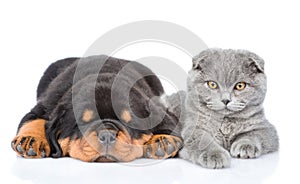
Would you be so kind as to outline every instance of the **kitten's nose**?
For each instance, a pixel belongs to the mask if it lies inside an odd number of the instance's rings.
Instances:
[[[231,101],[227,99],[223,99],[222,102],[226,105]]]

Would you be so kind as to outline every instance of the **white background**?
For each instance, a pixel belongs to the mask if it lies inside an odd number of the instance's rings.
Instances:
[[[107,183],[111,181],[138,183],[219,183],[258,183],[262,181],[266,183],[298,183],[299,147],[299,86],[300,73],[299,68],[299,56],[300,30],[299,26],[300,8],[296,1],[285,0],[281,1],[218,1],[214,0],[206,1],[139,1],[120,1],[110,0],[105,2],[97,1],[48,1],[48,3],[27,0],[27,1],[0,2],[0,52],[1,56],[0,69],[0,108],[1,118],[0,139],[1,151],[0,156],[1,180],[11,183],[74,183],[78,182],[97,183]],[[198,166],[178,159],[161,162],[142,167],[138,166],[142,161],[138,161],[131,164],[90,164],[70,159],[57,159],[31,160],[17,159],[10,147],[10,141],[14,135],[18,124],[23,115],[35,104],[35,92],[38,81],[43,72],[50,63],[56,60],[72,56],[82,56],[90,45],[104,33],[118,26],[138,20],[162,20],[176,23],[190,30],[196,34],[210,47],[215,47],[241,49],[248,49],[258,54],[265,59],[268,79],[268,90],[265,106],[268,119],[277,127],[280,137],[280,153],[270,154],[256,160],[233,160],[232,168],[218,171],[203,169]],[[158,46],[148,47],[133,47],[125,54],[123,58],[132,59],[162,53]],[[174,52],[174,56],[181,62],[185,59],[183,68],[187,70],[191,65],[191,59],[179,53]]]

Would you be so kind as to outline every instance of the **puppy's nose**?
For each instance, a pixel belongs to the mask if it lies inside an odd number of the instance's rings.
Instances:
[[[106,146],[114,144],[116,141],[116,131],[110,130],[102,130],[98,135],[99,141],[102,145]]]
[[[223,99],[222,102],[226,105],[231,101],[227,99]]]

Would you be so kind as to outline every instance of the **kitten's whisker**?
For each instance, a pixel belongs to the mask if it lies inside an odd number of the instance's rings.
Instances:
[[[245,105],[232,105],[229,107],[245,107]]]
[[[235,103],[232,105],[247,105],[244,103]]]

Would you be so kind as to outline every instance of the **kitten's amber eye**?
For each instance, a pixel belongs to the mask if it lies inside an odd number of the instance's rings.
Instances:
[[[213,89],[217,89],[218,86],[216,82],[210,81],[207,82],[207,83],[210,88]]]
[[[245,82],[240,82],[236,84],[235,89],[239,91],[242,91],[244,88],[245,90],[246,84]]]

